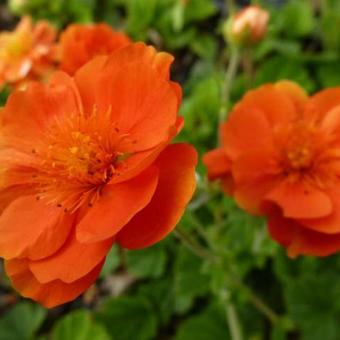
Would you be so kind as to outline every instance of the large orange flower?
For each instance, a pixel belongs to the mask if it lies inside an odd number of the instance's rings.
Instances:
[[[22,85],[23,82],[29,80],[40,80],[53,69],[56,58],[56,49],[54,44],[56,36],[56,32],[54,28],[44,21],[33,24],[29,17],[23,17],[14,32],[2,32],[0,35],[0,88],[7,83],[11,85]]]
[[[105,23],[91,25],[71,24],[61,35],[60,41],[61,57],[61,69],[71,75],[72,75],[82,66],[96,56],[101,55],[107,55],[131,43],[130,39],[122,33],[113,31],[111,27],[106,24]]]
[[[340,251],[340,88],[327,89],[309,98],[303,90],[295,84],[287,81],[283,81],[273,85],[265,85],[248,93],[235,107],[229,118],[221,127],[222,143],[221,147],[206,154],[204,160],[211,179],[221,178],[227,192],[232,194],[241,207],[251,213],[269,215],[269,230],[273,238],[288,248],[288,254],[293,257],[300,254],[322,256]]]
[[[78,71],[74,79],[62,72],[56,73],[47,85],[32,82],[26,90],[14,92],[1,112],[3,124],[0,155],[2,163],[0,202],[0,254],[5,260],[6,270],[14,286],[23,296],[31,298],[50,308],[75,298],[94,282],[109,250],[115,241],[125,248],[132,249],[147,247],[161,240],[175,227],[194,191],[197,156],[194,148],[186,144],[168,144],[182,126],[182,120],[177,114],[181,98],[181,91],[179,85],[169,80],[169,68],[173,58],[165,53],[156,53],[155,49],[142,44],[132,44],[107,57],[97,57]]]

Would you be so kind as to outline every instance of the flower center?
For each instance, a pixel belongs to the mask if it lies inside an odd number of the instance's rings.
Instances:
[[[287,175],[291,175],[294,178],[310,173],[315,164],[315,157],[317,152],[315,142],[316,136],[316,132],[313,127],[308,125],[302,121],[295,122],[289,126],[281,129],[277,131],[277,140],[282,151],[282,156],[281,160],[284,171]]]
[[[116,168],[122,158],[127,157],[127,153],[119,151],[119,147],[129,136],[120,134],[118,129],[108,122],[107,115],[100,117],[94,114],[90,117],[75,115],[65,119],[57,120],[48,128],[39,146],[32,151],[38,156],[40,165],[33,177],[37,188],[39,199],[45,199],[49,203],[64,207],[68,211],[74,211],[84,204],[92,205],[99,196],[103,188],[115,174]]]
[[[312,155],[310,150],[308,146],[304,144],[302,144],[297,146],[293,149],[288,151],[287,154],[287,158],[289,162],[291,169],[298,170],[300,170],[308,168],[311,164],[312,159]]]

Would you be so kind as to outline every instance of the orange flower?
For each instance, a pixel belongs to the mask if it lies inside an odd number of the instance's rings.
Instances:
[[[56,50],[54,44],[56,36],[56,30],[45,21],[40,21],[34,25],[29,17],[23,17],[14,32],[2,32],[0,35],[0,89],[6,83],[17,86],[30,79],[35,80],[40,80],[53,69],[53,64],[56,58]]]
[[[289,255],[293,257],[300,254],[320,256],[326,256],[340,250],[340,104],[340,88],[327,89],[309,98],[299,86],[286,80],[273,85],[265,85],[247,94],[235,107],[228,120],[221,126],[222,142],[221,147],[206,154],[204,160],[211,179],[221,178],[227,191],[233,195],[240,207],[253,214],[266,214],[269,218],[269,230],[273,238],[286,247]]]
[[[236,43],[244,44],[255,43],[261,40],[264,36],[266,34],[269,17],[269,13],[265,10],[257,6],[248,6],[238,13],[233,16],[226,24],[226,33],[230,40]]]
[[[61,35],[60,41],[61,55],[61,69],[71,75],[74,75],[79,68],[96,56],[101,55],[107,55],[117,50],[130,44],[131,42],[129,38],[122,33],[113,31],[111,27],[106,24],[102,23],[101,24],[91,25],[74,24],[69,26]]]
[[[109,56],[95,58],[76,73],[74,79],[62,72],[54,73],[48,85],[33,83],[25,90],[12,93],[2,111],[3,124],[0,156],[6,167],[1,174],[0,254],[5,260],[6,270],[15,288],[23,295],[50,307],[72,300],[80,294],[94,282],[113,243],[118,242],[123,248],[136,249],[149,246],[161,240],[175,227],[194,191],[197,156],[194,148],[186,144],[168,144],[182,126],[182,120],[177,114],[181,98],[181,90],[178,84],[169,81],[169,69],[173,58],[165,53],[158,53],[152,48],[140,43],[130,45]]]

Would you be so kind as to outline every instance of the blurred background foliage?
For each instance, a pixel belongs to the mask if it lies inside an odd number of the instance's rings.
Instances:
[[[50,339],[55,340],[144,340],[152,339],[207,340],[231,339],[238,331],[241,339],[257,340],[268,339],[340,340],[340,255],[319,259],[306,257],[293,260],[286,257],[285,252],[268,237],[264,220],[252,217],[239,210],[231,200],[223,196],[215,186],[208,186],[203,165],[198,164],[198,190],[179,226],[180,230],[190,232],[192,236],[178,235],[186,238],[186,247],[173,235],[155,246],[142,251],[126,252],[114,247],[109,255],[100,279],[83,297],[65,306],[48,311],[37,305],[20,299],[12,290],[4,274],[0,272],[0,340]],[[183,85],[184,95],[181,113],[185,118],[185,127],[179,139],[194,144],[201,155],[216,145],[218,116],[221,105],[221,87],[230,50],[223,40],[222,26],[230,7],[237,1],[207,0],[12,0],[7,3],[0,0],[0,29],[12,29],[20,15],[29,14],[35,19],[47,19],[61,29],[71,22],[86,23],[104,21],[127,33],[135,40],[143,40],[175,55],[176,60],[172,69],[172,77]],[[264,6],[272,13],[267,38],[251,50],[244,51],[239,69],[232,87],[231,99],[234,103],[251,87],[281,79],[297,80],[310,94],[322,88],[340,85],[340,0],[301,0],[279,1],[252,1]],[[5,103],[7,90],[0,93],[0,102]],[[201,250],[192,253],[192,244],[197,244]],[[218,260],[205,250],[209,246]],[[237,5],[245,5],[248,1],[240,1]]]

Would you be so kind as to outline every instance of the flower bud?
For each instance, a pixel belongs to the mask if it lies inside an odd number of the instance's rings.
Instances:
[[[232,16],[226,23],[224,28],[224,32],[226,39],[232,43],[239,45],[249,45],[254,44],[260,41],[264,36],[267,30],[267,26],[269,18],[269,12],[257,6],[249,6]]]

